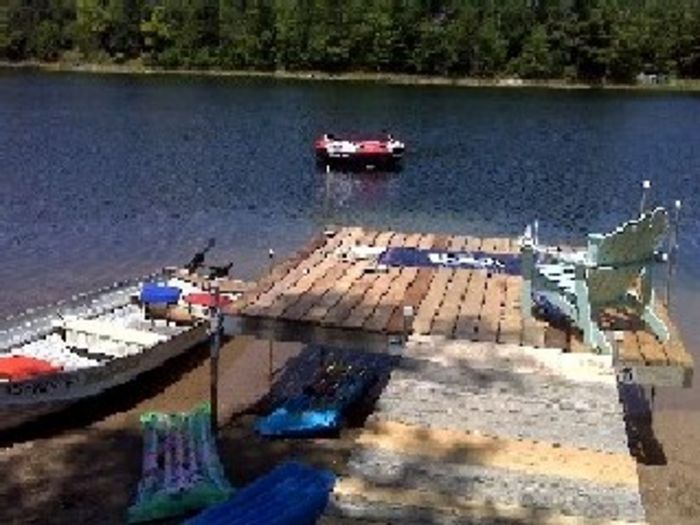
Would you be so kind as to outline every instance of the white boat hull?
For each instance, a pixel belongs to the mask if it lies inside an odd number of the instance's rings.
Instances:
[[[116,359],[100,365],[71,372],[62,372],[21,381],[0,383],[0,430],[10,429],[47,414],[59,411],[80,400],[100,394],[116,386],[127,383],[143,373],[158,367],[170,359],[205,341],[208,337],[208,328],[206,324],[200,324],[165,341],[144,349],[140,353]]]

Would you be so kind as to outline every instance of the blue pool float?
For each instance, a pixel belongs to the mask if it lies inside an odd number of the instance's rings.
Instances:
[[[343,421],[343,413],[362,396],[376,379],[374,374],[367,373],[357,376],[347,376],[331,397],[317,397],[305,393],[287,400],[284,404],[267,416],[258,420],[255,426],[256,431],[261,435],[269,437],[307,437],[339,430]]]
[[[268,416],[259,420],[256,424],[256,431],[263,436],[274,437],[304,437],[335,430],[341,427],[341,415],[338,409],[327,409],[294,411],[285,407],[281,407]]]
[[[327,505],[330,493],[333,489],[335,482],[335,475],[327,470],[313,468],[300,462],[290,461],[275,468],[271,472],[238,491],[228,501],[209,508],[184,524],[189,525],[314,525]]]

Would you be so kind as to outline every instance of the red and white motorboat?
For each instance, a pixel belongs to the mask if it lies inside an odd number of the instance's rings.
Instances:
[[[316,140],[314,146],[317,163],[323,166],[340,163],[358,165],[364,167],[373,166],[390,167],[398,165],[405,151],[405,144],[397,140],[390,134],[358,136],[338,136],[331,134],[325,134]]]

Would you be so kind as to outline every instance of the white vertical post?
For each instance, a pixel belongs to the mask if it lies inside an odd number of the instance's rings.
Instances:
[[[532,308],[533,304],[532,297],[532,276],[534,272],[535,256],[533,240],[526,237],[523,241],[521,248],[521,261],[523,280],[520,299],[521,305],[521,310],[523,318],[527,320],[532,318]]]
[[[682,205],[680,200],[676,200],[674,204],[674,209],[673,224],[671,228],[669,243],[668,263],[668,270],[666,282],[666,306],[670,314],[671,300],[671,285],[677,257],[678,245],[678,233],[680,214]]]
[[[642,195],[640,203],[640,215],[644,213],[647,205],[648,193],[651,187],[651,183],[649,179],[645,179],[642,183]]]

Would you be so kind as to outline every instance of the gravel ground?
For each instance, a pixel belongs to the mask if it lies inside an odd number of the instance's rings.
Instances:
[[[535,378],[528,374],[499,374],[490,378],[487,373],[481,376],[484,387],[480,388],[469,374],[464,374],[464,388],[455,381],[445,382],[423,381],[420,369],[408,373],[401,371],[395,372],[377,404],[379,411],[376,418],[398,421],[432,427],[479,431],[487,434],[546,441],[604,451],[626,453],[628,449],[625,426],[616,388],[589,388],[571,383],[547,384],[545,378]],[[429,377],[438,378],[438,374],[431,365]],[[585,407],[598,407],[598,411],[586,410]],[[601,425],[601,417],[607,421]],[[445,374],[453,373],[446,369]]]
[[[382,486],[392,486],[462,495],[479,500],[488,500],[503,504],[556,509],[564,514],[589,517],[639,521],[644,520],[644,512],[639,493],[630,487],[601,485],[578,480],[551,476],[535,475],[496,468],[465,464],[440,463],[416,456],[388,452],[375,449],[366,449],[352,455],[349,466],[350,473]]]

